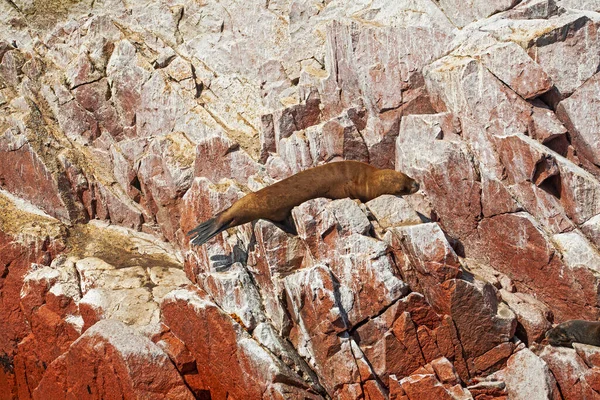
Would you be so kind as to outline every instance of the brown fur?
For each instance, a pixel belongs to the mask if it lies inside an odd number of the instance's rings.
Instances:
[[[216,235],[226,229],[259,219],[268,219],[285,229],[284,221],[289,220],[292,208],[308,200],[320,197],[335,199],[339,199],[348,197],[366,202],[384,194],[399,195],[411,194],[417,191],[419,186],[413,179],[400,172],[387,169],[380,169],[361,162],[351,161],[344,161],[331,163],[305,170],[256,192],[247,195],[237,201],[228,209],[218,214],[214,218],[199,225],[187,234],[194,235],[192,243],[199,246]]]
[[[554,346],[572,347],[572,343],[579,343],[600,346],[600,322],[595,321],[575,320],[569,320],[558,325],[546,332],[545,336],[549,343]]]

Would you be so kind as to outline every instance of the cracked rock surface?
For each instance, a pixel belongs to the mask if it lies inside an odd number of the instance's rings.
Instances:
[[[61,398],[286,399],[566,399],[600,399],[600,349],[586,345],[555,349],[541,340],[551,325],[572,319],[600,320],[600,3],[583,0],[368,0],[174,1],[120,0],[44,1],[0,0],[0,400]],[[313,199],[292,210],[299,235],[291,236],[265,220],[227,230],[199,248],[190,247],[185,233],[245,195],[310,167],[341,160],[356,160],[405,172],[419,182],[421,191],[404,197],[382,196],[371,201]]]

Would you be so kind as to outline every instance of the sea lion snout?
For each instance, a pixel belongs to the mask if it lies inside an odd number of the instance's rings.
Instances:
[[[420,186],[417,181],[413,181],[411,185],[410,192],[410,194],[416,193],[420,188]]]

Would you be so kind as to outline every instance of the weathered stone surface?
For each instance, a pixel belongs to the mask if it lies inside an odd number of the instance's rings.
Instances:
[[[392,246],[398,253],[395,259],[402,260],[405,254],[409,262],[399,265],[402,275],[412,288],[424,294],[430,303],[434,304],[440,289],[438,285],[460,276],[460,265],[458,257],[448,242],[437,222],[427,224],[411,225],[391,229],[392,235]]]
[[[174,334],[186,343],[196,362],[200,380],[192,385],[187,381],[193,391],[208,390],[219,398],[224,398],[228,395],[241,398],[263,398],[263,393],[278,384],[309,390],[297,375],[284,364],[263,348],[236,322],[200,294],[188,289],[181,289],[171,293],[161,305],[164,320]],[[219,332],[218,347],[212,339],[214,332]]]
[[[536,62],[540,64],[552,79],[561,97],[568,96],[595,74],[600,63],[598,36],[598,22],[582,14],[566,15],[554,21],[554,29],[547,29],[534,40],[533,46],[529,48],[529,53]],[[558,62],[557,57],[561,57],[562,61]],[[571,73],[576,70],[576,74]]]
[[[411,208],[405,199],[389,195],[384,195],[370,201],[366,204],[368,208],[383,228],[387,228],[408,225],[414,225],[422,222],[418,215],[413,208]]]
[[[554,398],[559,395],[553,375],[545,362],[528,349],[523,349],[510,357],[507,363],[507,368],[499,374],[505,382],[508,393],[511,399],[545,399]]]
[[[489,34],[479,34],[470,38],[452,53],[462,56],[470,56],[481,61],[483,65],[496,77],[522,97],[528,99],[541,95],[552,88],[552,81],[543,69],[535,62],[531,58],[523,48],[514,42],[500,42],[496,40]]]
[[[590,368],[600,366],[600,350],[597,346],[593,346],[579,343],[573,343],[573,347],[577,353],[585,362]]]
[[[98,323],[72,344],[67,352],[48,366],[48,370],[33,394],[33,399],[54,398],[66,398],[67,391],[83,397],[92,395],[101,398],[116,396],[120,397],[133,396],[131,397],[163,398],[167,397],[189,399],[194,398],[164,352],[156,345],[132,329],[117,321],[106,320]]]
[[[412,115],[403,118],[396,145],[396,169],[403,171],[416,179],[433,204],[444,228],[454,237],[468,236],[476,228],[476,220],[481,212],[481,186],[475,169],[471,162],[470,152],[466,144],[462,142],[460,135],[461,129],[459,121],[449,113],[431,115]],[[459,196],[449,196],[454,192]]]
[[[475,399],[536,397],[527,388],[540,388],[536,395],[577,399],[600,394],[600,368],[591,349],[581,349],[574,355],[538,345],[550,323],[573,318],[598,319],[600,224],[600,177],[595,120],[598,64],[598,4],[583,0],[474,1],[466,5],[453,0],[272,1],[260,4],[222,0],[217,4],[187,0],[167,4],[138,0],[85,2],[0,2],[0,331],[0,399],[41,397],[47,387],[85,397],[131,396],[147,374],[119,355],[113,339],[89,337],[112,317],[129,325],[124,335],[139,344],[148,337],[162,349],[158,361],[142,358],[175,392],[163,387],[139,397],[422,399],[432,398]],[[185,233],[243,196],[307,168],[337,160],[357,160],[405,172],[419,182],[421,191],[406,197],[383,196],[364,205],[357,201],[314,199],[291,211],[300,235],[288,235],[266,220],[230,229],[201,247],[190,248]],[[96,367],[122,382],[106,385],[87,372]],[[549,354],[542,362],[526,351],[527,346]],[[540,373],[516,379],[523,364]],[[547,362],[559,384],[554,383],[542,363]]]
[[[519,291],[532,294],[549,306],[558,321],[581,318],[595,318],[597,311],[595,304],[597,293],[597,285],[595,275],[590,269],[577,267],[572,269],[570,274],[563,274],[565,265],[555,257],[556,251],[531,216],[525,213],[516,213],[497,216],[483,220],[479,227],[479,233],[489,261],[492,266],[512,279]],[[579,287],[581,291],[573,291],[571,287]],[[541,275],[540,270],[544,271]]]
[[[600,398],[600,396],[587,382],[587,377],[591,374],[591,370],[588,369],[583,360],[579,357],[574,349],[546,346],[538,356],[547,364],[560,388],[563,398],[573,399],[580,398],[588,398],[593,399]]]
[[[565,125],[571,135],[574,146],[582,156],[588,159],[596,165],[600,165],[600,151],[598,133],[598,127],[600,124],[597,114],[597,110],[600,103],[600,75],[596,74],[589,79],[568,98],[560,102],[557,108],[557,115]]]
[[[517,323],[516,335],[529,345],[535,342],[540,342],[544,337],[545,332],[551,328],[552,313],[550,309],[543,303],[531,296],[523,293],[513,293],[501,288],[500,293],[502,299],[516,315]]]
[[[557,3],[559,5],[566,8],[570,8],[579,10],[600,11],[600,5],[597,0],[558,0]]]
[[[474,1],[467,11],[465,10],[462,3],[452,0],[436,0],[435,2],[438,4],[448,17],[457,27],[461,28],[470,23],[487,17],[500,11],[503,11],[515,5],[516,1],[506,0],[496,0],[487,2],[483,1]]]

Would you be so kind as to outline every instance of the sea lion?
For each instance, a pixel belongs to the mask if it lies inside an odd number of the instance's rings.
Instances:
[[[419,188],[418,183],[403,173],[389,169],[379,169],[368,164],[355,161],[344,161],[330,163],[305,170],[258,191],[249,194],[236,201],[231,207],[219,213],[214,217],[202,223],[187,233],[192,236],[192,245],[201,245],[219,233],[229,228],[259,219],[269,220],[288,233],[297,234],[291,215],[292,208],[308,200],[320,197],[333,199],[350,198],[366,202],[384,194],[401,195],[415,193]]]
[[[572,347],[572,343],[579,343],[597,346],[600,346],[600,322],[580,320],[570,320],[559,324],[546,332],[545,337],[552,346]]]

